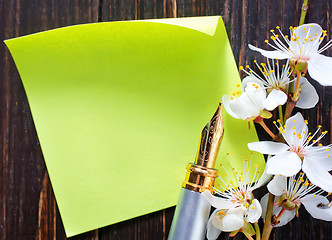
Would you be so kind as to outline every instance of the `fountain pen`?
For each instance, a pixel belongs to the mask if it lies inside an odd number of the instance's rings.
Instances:
[[[208,191],[213,192],[213,187],[215,179],[218,175],[218,171],[214,167],[220,146],[224,130],[223,126],[222,109],[222,103],[220,103],[217,110],[212,118],[202,130],[195,162],[187,164],[187,171],[185,179],[182,186],[178,203],[176,207],[171,227],[168,238],[168,240],[201,240],[205,238],[206,226],[211,207],[209,203],[201,194],[201,192]]]

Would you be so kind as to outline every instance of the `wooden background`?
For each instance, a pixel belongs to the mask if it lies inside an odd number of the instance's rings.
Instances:
[[[259,54],[250,52],[247,47],[248,43],[261,46],[265,46],[263,42],[269,35],[269,30],[277,25],[286,30],[289,25],[297,25],[299,19],[302,0],[150,0],[0,0],[0,144],[1,148],[0,153],[0,239],[66,239],[64,230],[47,173],[25,93],[21,81],[9,52],[2,40],[59,27],[83,23],[120,20],[214,15],[222,15],[224,20],[236,61],[240,66],[251,62],[255,59],[262,60]],[[167,238],[174,211],[174,207],[80,235],[70,239],[100,240],[105,239],[147,239],[158,240]],[[296,219],[290,224],[273,232],[273,239],[332,239],[332,224],[312,219],[302,207],[300,214],[302,220]],[[323,87],[311,80],[322,100],[316,108],[308,111],[303,111],[306,118],[310,120],[313,126],[320,124],[327,130],[331,130],[331,104],[332,88]],[[316,22],[322,25],[331,37],[330,15],[332,4],[332,0],[311,0],[306,22]],[[327,144],[331,142],[331,134],[327,135],[322,143]],[[267,138],[259,126],[257,127],[261,139]],[[223,234],[219,239],[227,239],[227,234]],[[324,54],[332,55],[330,50]]]

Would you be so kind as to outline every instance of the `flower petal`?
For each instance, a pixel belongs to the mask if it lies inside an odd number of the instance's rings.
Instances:
[[[250,44],[248,45],[251,50],[260,52],[262,55],[268,58],[275,59],[287,59],[291,57],[289,54],[285,53],[280,50],[269,51],[258,48],[253,46],[253,45]]]
[[[222,98],[222,101],[225,108],[228,114],[232,116],[233,118],[240,119],[240,116],[234,112],[232,110],[230,107],[230,102],[233,101],[230,96],[226,95],[225,94]]]
[[[295,216],[295,210],[293,210],[287,211],[289,210],[285,211],[282,215],[279,220],[280,221],[279,224],[276,225],[276,227],[280,227],[285,225],[292,220]],[[281,207],[279,211],[276,211],[276,215],[280,213],[281,209]]]
[[[246,76],[242,81],[242,85],[244,90],[249,82],[253,82],[260,85],[262,88],[263,86],[263,85],[262,81],[257,78],[253,76]]]
[[[327,86],[331,86],[332,84],[331,75],[332,77],[332,58],[319,54],[315,54],[317,55],[312,56],[308,62],[308,70],[309,74],[311,77],[322,85]]]
[[[279,175],[275,175],[273,179],[268,183],[267,187],[269,192],[276,196],[278,196],[282,195],[287,188],[287,178],[285,176]]]
[[[284,105],[287,100],[287,96],[283,91],[275,89],[274,88],[268,96],[263,103],[263,107],[268,110],[273,110],[279,105]]]
[[[301,168],[301,160],[296,153],[289,151],[282,153],[276,155],[268,160],[266,165],[267,171],[267,173],[275,175],[279,175],[280,174],[286,176],[292,176],[299,172]]]
[[[262,209],[262,215],[261,215],[265,223],[265,220],[266,214],[268,199],[269,193],[265,194],[261,199],[260,202]]]
[[[325,168],[318,164],[317,165],[317,161],[314,160],[316,159],[312,159],[309,157],[305,156],[303,162],[303,167],[302,165],[303,172],[305,172],[308,178],[314,185],[318,186],[324,190],[328,192],[332,192],[332,176]]]
[[[259,179],[250,190],[252,191],[259,188],[264,185],[271,179],[272,175],[267,173],[266,170],[266,168],[265,168],[263,173],[261,177]]]
[[[289,149],[289,146],[283,143],[278,142],[266,141],[262,141],[260,142],[256,142],[248,143],[248,148],[252,151],[256,151],[265,154],[271,154],[273,155],[285,152]]]
[[[259,115],[261,109],[257,108],[257,106],[252,102],[250,98],[246,92],[245,92],[238,98],[236,98],[230,102],[229,106],[231,110],[232,111],[236,114],[242,119],[245,120],[250,118],[255,117]]]
[[[243,206],[238,206],[240,207],[233,208],[228,210],[226,214],[222,219],[221,222],[221,226],[220,226],[222,231],[230,232],[233,231],[240,229],[244,224],[244,221],[243,216],[246,210]]]
[[[217,197],[213,195],[208,191],[203,191],[205,192],[201,193],[214,208],[219,209],[228,209],[233,208],[237,205],[230,200],[219,197]]]
[[[213,221],[220,221],[221,223],[221,219],[219,219],[218,212],[220,212],[220,210],[216,209],[211,215],[207,224],[207,239],[209,240],[213,240],[217,239],[221,232],[221,229],[217,228],[213,223]],[[218,227],[220,225],[219,223]]]
[[[309,213],[310,213],[312,217],[323,220],[328,221],[332,221],[332,207],[328,207],[326,206],[329,202],[327,198],[320,195],[308,194],[303,199],[302,197],[301,202]]]
[[[275,225],[275,227],[280,227],[285,225],[292,220],[295,216],[295,210],[291,210],[293,211],[285,211],[281,217],[280,220],[279,224]],[[268,195],[270,194],[266,193],[268,194],[264,195],[260,202],[262,207],[262,217],[264,220],[265,221],[267,205],[268,201]],[[278,215],[280,212],[282,208],[278,206],[274,205],[273,208],[273,213],[274,215]],[[276,197],[278,197],[277,195]]]
[[[306,152],[306,156],[310,159],[314,159],[315,162],[316,160],[316,164],[321,165],[325,170],[330,171],[332,170],[332,159],[330,151],[326,151],[327,148],[326,147],[316,146],[310,146],[312,147],[308,147],[305,149],[307,153]]]
[[[251,223],[254,223],[258,221],[261,216],[262,212],[262,208],[258,200],[257,199],[253,199],[252,203],[249,207],[249,211],[247,212],[247,216],[246,220]]]
[[[286,126],[285,132],[284,136],[286,141],[289,145],[301,146],[303,145],[305,140],[308,133],[308,128],[304,121],[303,117],[301,113],[298,113],[286,120],[285,126]],[[298,132],[302,137],[300,139],[297,135]]]
[[[252,102],[256,107],[257,109],[262,110],[263,108],[263,103],[266,98],[266,91],[258,84],[254,82],[249,82],[246,87],[245,90],[245,91]]]
[[[319,45],[319,41],[314,40],[319,39],[322,33],[322,29],[318,24],[314,23],[310,23],[308,24],[304,24],[296,28],[293,32],[292,37],[296,39],[296,41],[290,41],[290,49],[296,54],[300,54],[302,58],[309,57],[307,56],[311,54],[309,53],[317,52]],[[314,39],[311,41],[309,40]],[[314,35],[317,34],[317,36]]]
[[[296,107],[298,107],[303,109],[307,109],[312,108],[318,103],[319,99],[319,97],[315,89],[309,82],[306,78],[302,77],[301,78],[300,82],[301,88],[301,92],[299,100],[296,103]]]

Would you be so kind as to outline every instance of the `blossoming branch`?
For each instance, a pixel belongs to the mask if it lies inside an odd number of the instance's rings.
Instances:
[[[259,63],[255,60],[253,66],[239,67],[247,75],[231,96],[223,96],[222,100],[228,114],[234,118],[259,123],[271,137],[270,141],[248,142],[248,149],[267,155],[266,169],[262,175],[252,163],[254,159],[243,159],[243,169],[236,169],[231,157],[227,160],[232,163],[232,170],[224,168],[226,175],[220,177],[221,184],[215,188],[215,195],[206,192],[202,193],[215,209],[209,220],[207,228],[207,236],[208,240],[217,239],[221,231],[230,232],[230,237],[242,232],[249,240],[268,240],[273,228],[285,225],[297,215],[302,204],[313,218],[332,222],[332,204],[330,197],[332,190],[332,160],[331,156],[332,144],[324,145],[320,142],[328,132],[319,125],[313,132],[308,121],[304,119],[301,113],[293,114],[294,108],[305,109],[312,109],[320,101],[316,90],[310,82],[311,78],[324,86],[332,86],[332,58],[321,54],[332,45],[332,39],[324,44],[327,33],[321,26],[316,23],[303,24],[308,6],[308,0],[304,0],[299,27],[289,27],[289,35],[285,34],[279,26],[271,30],[271,40],[265,40],[266,44],[273,50],[267,50],[248,44],[251,50],[258,52],[267,58],[265,62]],[[267,183],[268,192],[259,202],[254,196],[254,190]],[[271,129],[264,123],[273,117],[278,120],[272,121],[276,129]],[[261,216],[264,222],[262,235],[258,223]],[[304,77],[308,71],[310,78]]]

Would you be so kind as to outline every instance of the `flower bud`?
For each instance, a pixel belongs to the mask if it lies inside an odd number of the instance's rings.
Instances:
[[[299,60],[290,59],[289,62],[289,64],[293,72],[293,74],[305,72],[307,71],[308,64],[307,61]]]
[[[276,200],[275,204],[276,204],[283,208],[287,210],[294,210],[294,209],[298,210],[301,204],[300,202],[294,201],[288,198],[288,196],[284,193]]]
[[[302,73],[302,72],[306,72],[307,70],[308,65],[307,61],[305,61],[299,60],[296,65],[296,68],[297,72]]]

